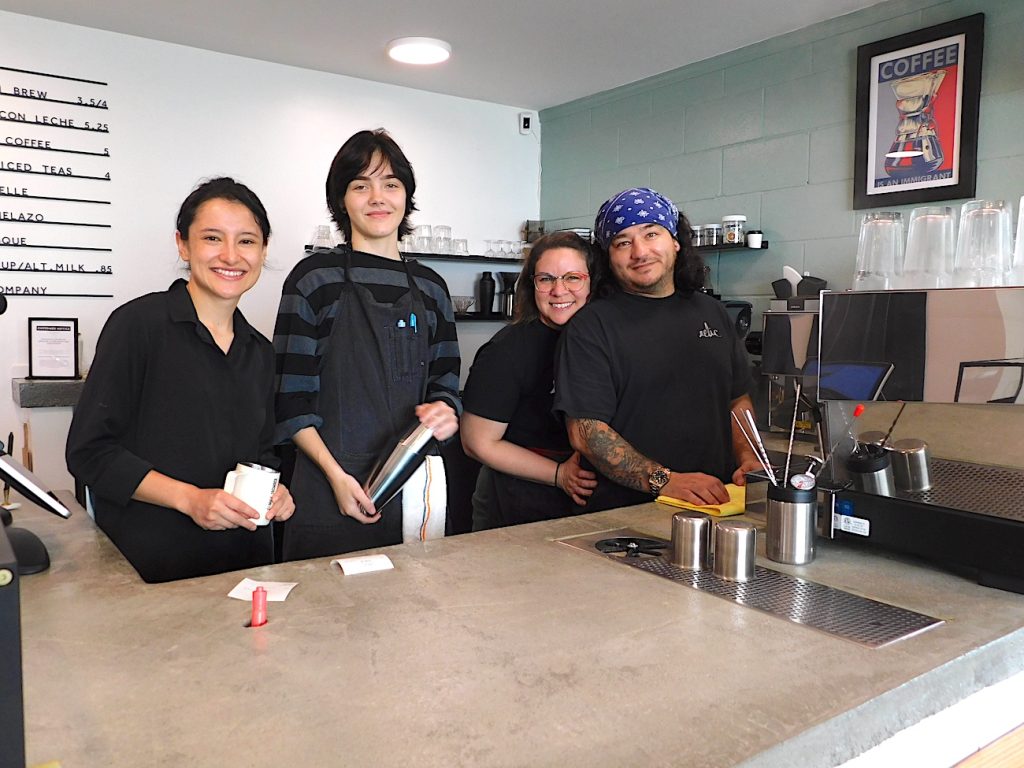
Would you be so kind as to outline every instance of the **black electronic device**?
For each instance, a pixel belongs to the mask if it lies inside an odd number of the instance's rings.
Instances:
[[[30,471],[4,452],[0,450],[0,480],[8,483],[26,498],[47,510],[63,518],[69,518],[72,512]],[[3,526],[18,563],[18,570],[21,575],[28,575],[46,570],[50,563],[45,546],[37,536],[28,530],[11,526],[12,518],[6,513],[3,517]]]

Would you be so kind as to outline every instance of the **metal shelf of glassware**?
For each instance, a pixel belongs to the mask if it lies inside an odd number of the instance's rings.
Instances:
[[[488,257],[480,255],[436,254],[406,252],[405,256],[413,259],[481,263],[523,264],[523,259],[510,257]],[[456,321],[489,322],[508,322],[509,318],[498,312],[493,312],[487,315],[477,312],[470,312],[462,313],[456,312],[454,316]]]
[[[761,250],[769,248],[769,241],[763,240],[761,245],[756,248],[752,248],[744,244],[729,244],[707,245],[695,246],[695,251],[700,252],[731,251],[740,250]]]
[[[482,255],[440,254],[409,252],[404,252],[405,257],[421,260],[428,260],[485,263],[514,264],[522,265],[524,259],[512,257],[487,257]]]

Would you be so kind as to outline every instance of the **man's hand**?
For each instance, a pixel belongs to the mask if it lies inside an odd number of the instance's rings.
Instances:
[[[763,467],[760,461],[751,454],[749,454],[742,459],[740,465],[735,471],[732,476],[733,483],[739,486],[746,485],[745,473],[763,471]]]
[[[688,502],[697,505],[711,505],[729,502],[729,495],[723,483],[716,477],[701,473],[683,473],[671,472],[669,483],[661,491],[662,495]]]

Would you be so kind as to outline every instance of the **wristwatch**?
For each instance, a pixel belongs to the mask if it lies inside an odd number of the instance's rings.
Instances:
[[[662,490],[669,483],[671,471],[663,467],[658,467],[650,473],[648,478],[649,488],[652,495],[656,497],[660,495]]]

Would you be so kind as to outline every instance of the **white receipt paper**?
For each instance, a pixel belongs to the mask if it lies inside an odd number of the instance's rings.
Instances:
[[[387,556],[382,554],[375,554],[331,560],[331,564],[337,564],[345,575],[351,575],[393,569],[393,564]]]
[[[228,593],[229,597],[241,600],[251,601],[253,592],[257,587],[262,587],[267,591],[267,601],[285,601],[291,591],[298,583],[256,581],[245,577]]]

